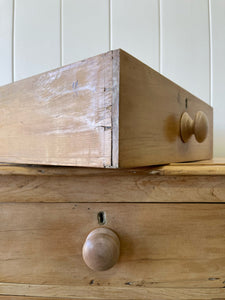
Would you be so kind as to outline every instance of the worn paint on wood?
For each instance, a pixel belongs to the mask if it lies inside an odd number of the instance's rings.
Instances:
[[[2,113],[0,124],[0,139],[1,143],[0,158],[1,161],[24,163],[75,165],[98,167],[105,167],[111,165],[111,132],[112,80],[111,76],[112,70],[112,52],[108,52],[107,54],[98,56],[14,83],[0,88],[0,96],[1,102],[0,109]]]
[[[0,165],[0,202],[115,202],[182,202],[225,202],[225,165],[223,159],[211,161],[204,161],[196,163],[173,164],[166,166],[114,170],[108,169],[38,166],[4,165]]]
[[[212,157],[212,108],[205,103],[122,50],[115,50],[98,56],[8,85],[0,88],[0,94],[2,117],[0,121],[0,161],[4,162],[34,164],[64,165],[109,168],[123,168],[162,164],[174,162],[208,159]],[[199,110],[205,113],[209,122],[209,133],[204,143],[198,143],[193,136],[186,144],[182,142],[180,134],[180,119],[183,112],[187,111],[192,119]]]

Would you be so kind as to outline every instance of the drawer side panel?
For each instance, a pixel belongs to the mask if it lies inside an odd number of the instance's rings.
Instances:
[[[111,118],[112,96],[112,61],[113,51],[66,66],[4,86],[0,88],[0,110],[1,114],[0,125],[0,162],[54,165],[67,165],[93,167],[104,167],[111,166],[111,138],[112,122]]]

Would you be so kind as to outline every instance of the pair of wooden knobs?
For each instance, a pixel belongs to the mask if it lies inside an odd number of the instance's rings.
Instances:
[[[181,138],[184,143],[188,142],[188,141],[193,134],[199,143],[201,143],[206,139],[208,132],[208,130],[209,126],[207,117],[205,113],[201,111],[198,111],[195,116],[194,120],[192,120],[192,119],[187,112],[184,112],[181,117],[180,124],[180,130]]]

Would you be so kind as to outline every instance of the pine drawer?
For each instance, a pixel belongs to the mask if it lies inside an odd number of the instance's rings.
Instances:
[[[38,75],[4,86],[0,88],[0,108],[2,112],[0,122],[0,162],[34,164],[78,166],[108,168],[129,168],[185,161],[208,159],[212,158],[213,132],[213,109],[206,103],[125,52],[119,49]]]
[[[224,231],[225,225],[225,163],[216,161],[193,164],[176,164],[162,167],[121,170],[107,170],[76,168],[9,166],[4,165],[0,167],[0,289],[0,299],[42,299],[196,299],[224,299],[225,263],[224,251],[225,245]],[[118,236],[120,243],[120,254],[117,263],[110,269],[103,271],[92,270],[86,265],[82,257],[82,248],[89,233],[97,228],[106,228],[112,230]]]

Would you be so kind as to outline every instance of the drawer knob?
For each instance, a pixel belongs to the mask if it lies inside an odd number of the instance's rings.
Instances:
[[[88,267],[95,271],[102,271],[107,270],[114,266],[119,259],[120,251],[120,242],[118,237],[116,233],[111,230],[107,228],[97,228],[89,233],[83,246],[82,253],[83,259]]]
[[[200,143],[201,143],[206,139],[208,132],[208,128],[209,126],[207,117],[205,113],[201,111],[198,111],[195,116],[194,120],[192,120],[192,119],[186,111],[182,115],[180,123],[181,137],[182,140],[185,144],[189,139],[194,133],[196,140]]]

